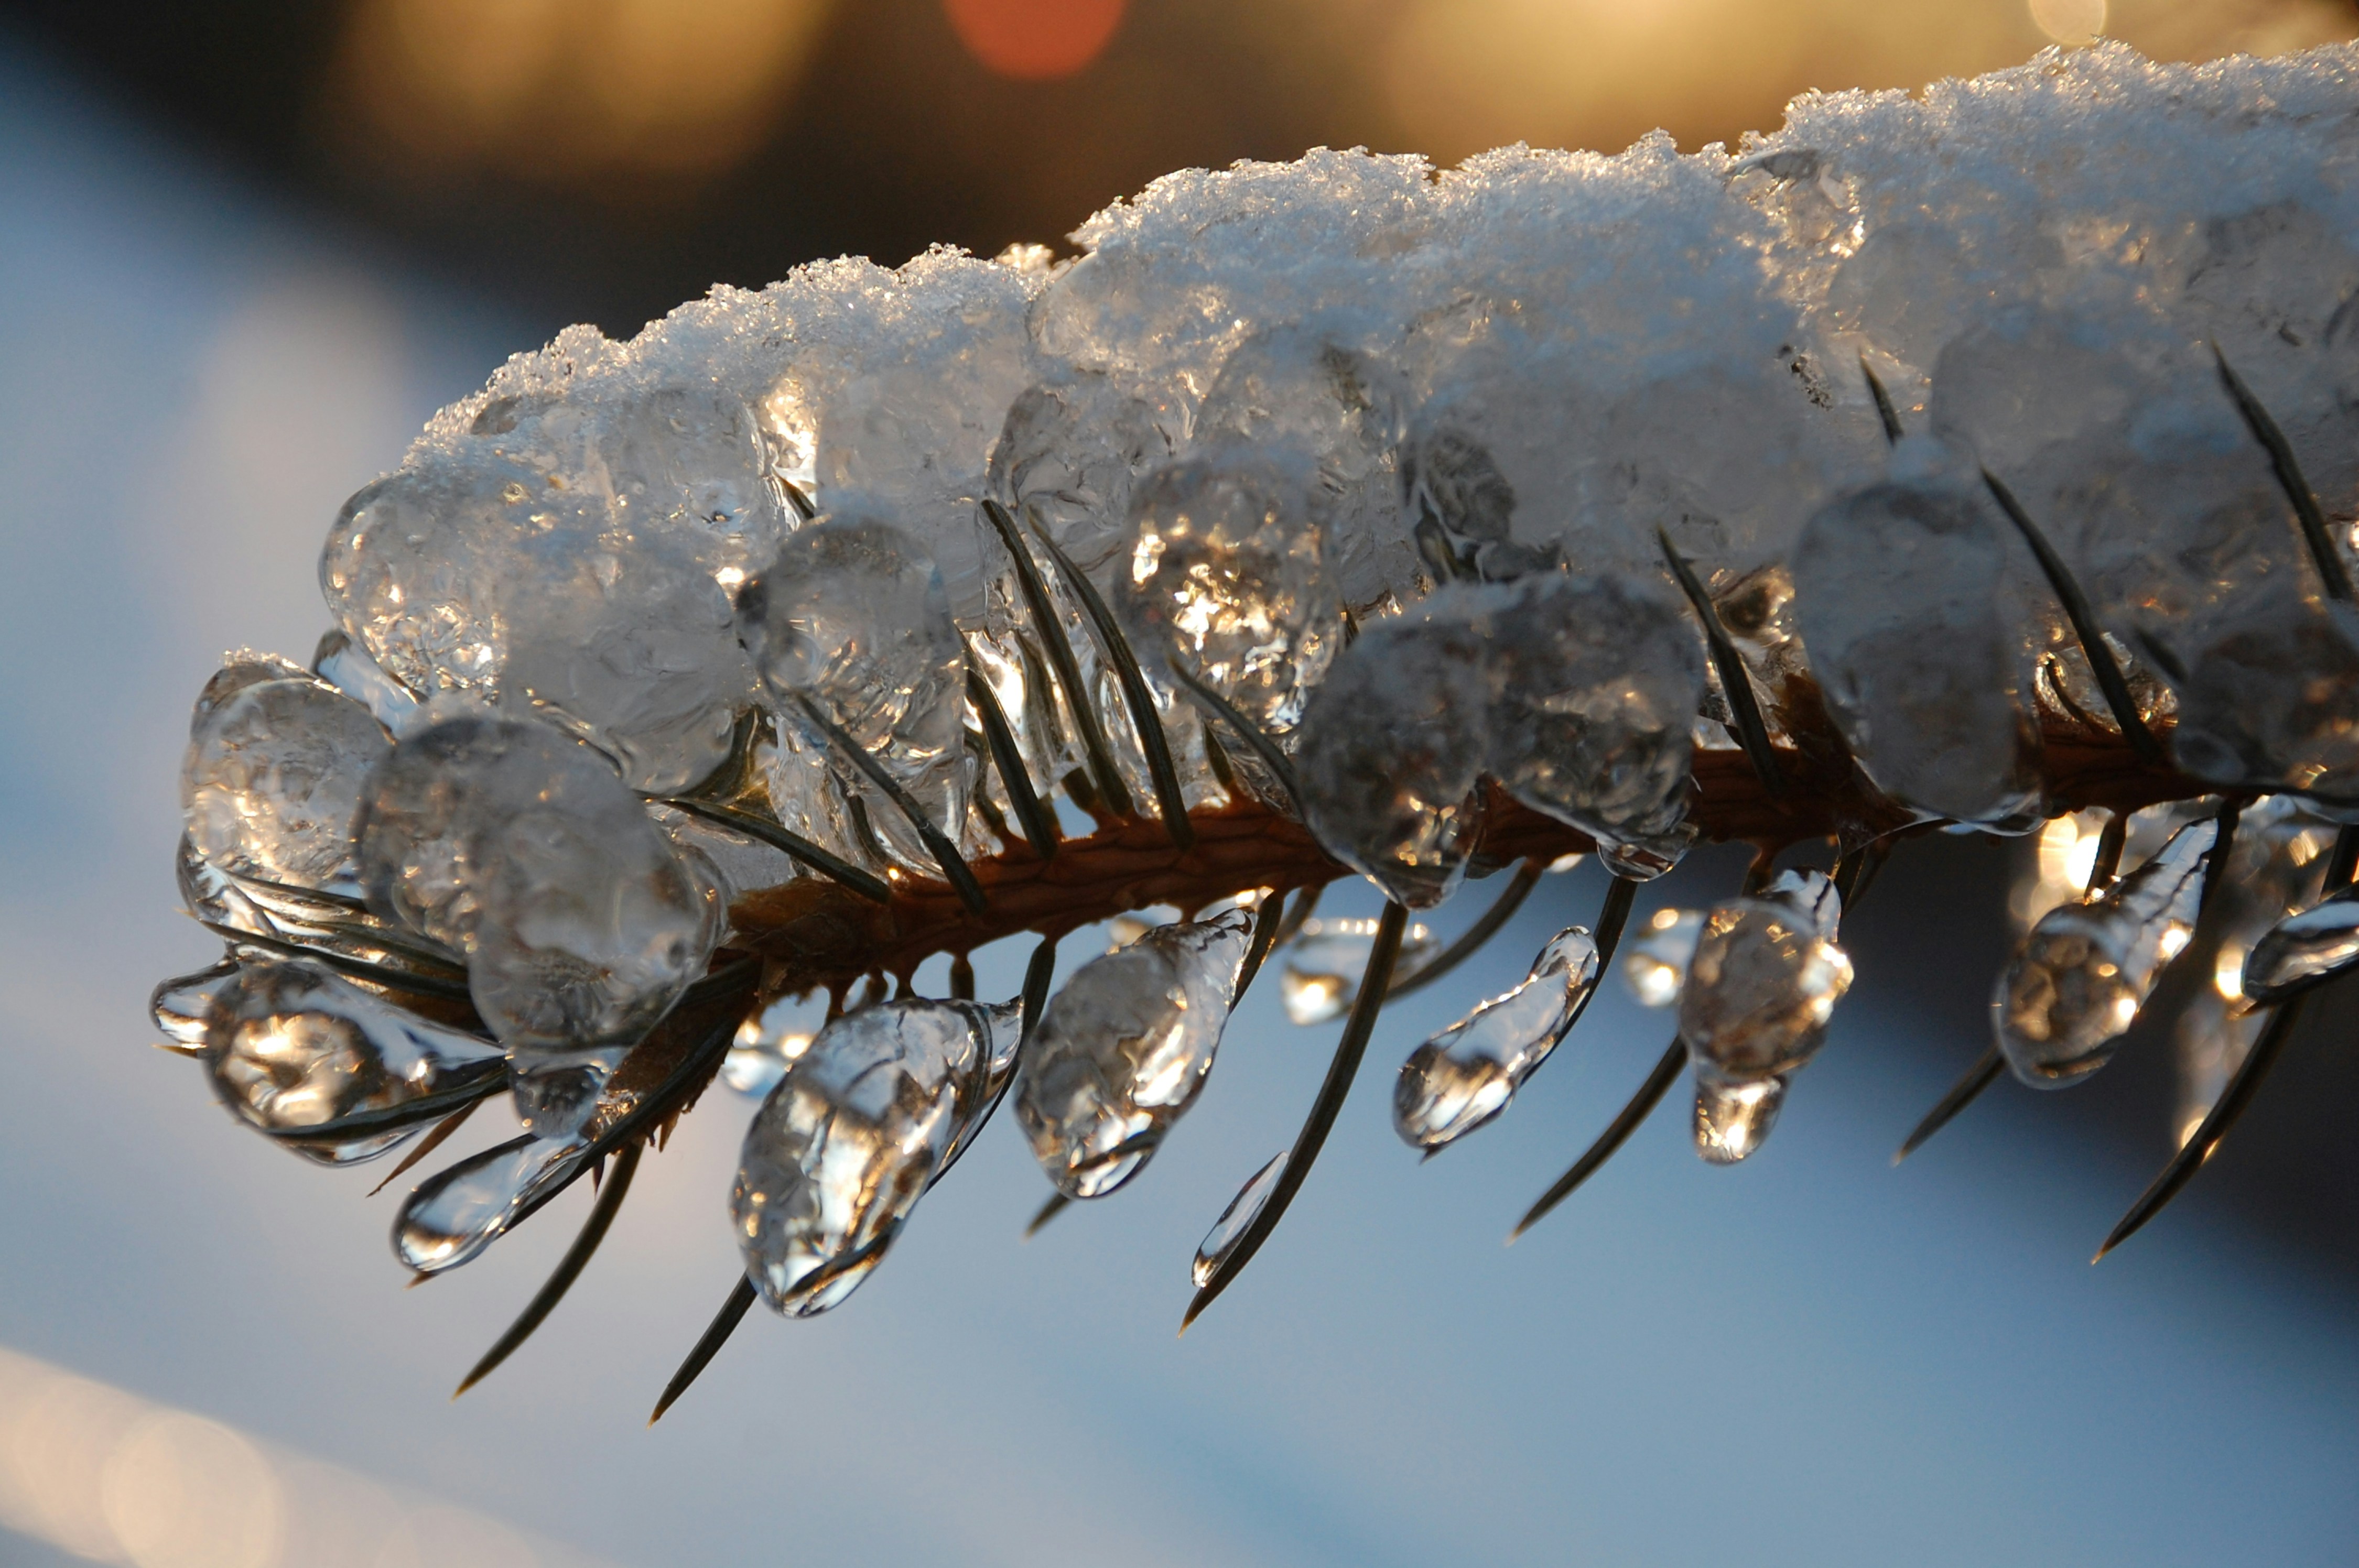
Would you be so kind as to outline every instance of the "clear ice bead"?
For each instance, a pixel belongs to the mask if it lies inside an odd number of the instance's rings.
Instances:
[[[1518,1088],[1561,1041],[1596,985],[1601,965],[1595,943],[1587,929],[1575,925],[1551,939],[1536,957],[1527,979],[1506,993],[1480,1004],[1470,1015],[1419,1045],[1400,1068],[1394,1097],[1394,1126],[1400,1138],[1412,1146],[1431,1153],[1493,1119],[1506,1108]]]
[[[2000,822],[2033,811],[2039,799],[2031,728],[2014,696],[2015,647],[1996,597],[2006,568],[1997,520],[1986,497],[1960,480],[1940,475],[1908,482],[1886,482],[1848,494],[1819,510],[1804,526],[1791,562],[1797,617],[1813,672],[1843,739],[1879,788],[1908,805],[1962,822]]]
[[[1652,1009],[1675,1005],[1681,996],[1704,919],[1703,911],[1667,908],[1656,911],[1626,945],[1621,967],[1625,988],[1639,1005]]]
[[[1114,1191],[1141,1169],[1196,1098],[1213,1064],[1253,924],[1245,911],[1232,908],[1207,921],[1158,925],[1127,946],[1085,964],[1047,1005],[1029,1045],[1014,1108],[1037,1159],[1057,1189],[1072,1198],[1095,1198]]]
[[[1494,689],[1486,622],[1451,612],[1462,608],[1454,591],[1444,589],[1427,601],[1436,611],[1423,622],[1379,622],[1342,653],[1309,704],[1295,760],[1309,827],[1326,851],[1367,877],[1389,897],[1411,909],[1431,908],[1445,900],[1462,881],[1482,823],[1481,771],[1490,750],[1489,719]]]
[[[1652,876],[1674,865],[1695,837],[1686,823],[1693,727],[1705,690],[1703,654],[1690,619],[1661,595],[1622,579],[1549,574],[1525,579],[1502,594],[1491,613],[1493,655],[1500,669],[1488,770],[1516,801],[1590,835],[1619,875]]]
[[[1277,327],[1246,340],[1229,353],[1195,417],[1194,450],[1230,462],[1238,455],[1286,449],[1305,453],[1317,467],[1312,499],[1333,583],[1349,607],[1363,611],[1391,595],[1405,599],[1417,592],[1419,559],[1404,522],[1398,473],[1408,394],[1398,373],[1375,357],[1345,342],[1349,323],[1338,320],[1333,333],[1316,324]]]
[[[842,1302],[880,1261],[916,1204],[987,1100],[989,1066],[995,1054],[991,1010],[966,1003],[910,999],[874,1005],[842,1016],[823,1029],[765,1101],[745,1134],[730,1204],[748,1275],[772,1309],[790,1316],[812,1316]]]
[[[212,1000],[205,1038],[209,1072],[222,1101],[242,1120],[267,1133],[291,1134],[366,1112],[389,1112],[501,1073],[502,1051],[489,1042],[434,1024],[310,964],[255,962],[245,965]],[[416,1130],[413,1126],[342,1141],[289,1141],[288,1146],[323,1163],[349,1163],[384,1151]]]
[[[702,970],[723,926],[718,881],[693,850],[675,849],[601,755],[541,723],[461,716],[430,727],[401,741],[373,778],[360,833],[363,883],[372,911],[467,954],[470,989],[479,1012],[511,1052],[516,1071],[519,1108],[539,1133],[555,1137],[580,1126],[611,1069]]]
[[[534,1199],[571,1176],[582,1159],[589,1141],[583,1137],[539,1138],[527,1133],[476,1154],[427,1178],[406,1199],[394,1225],[393,1238],[397,1259],[419,1274],[432,1274],[460,1266],[478,1255],[506,1229]]]
[[[227,993],[236,983],[242,968],[235,959],[225,959],[204,969],[161,981],[150,994],[150,1017],[165,1037],[164,1044],[178,1054],[203,1055],[212,1009],[216,999]]]
[[[480,913],[468,961],[470,992],[480,1014],[510,1053],[517,1108],[532,1130],[544,1137],[569,1134],[587,1120],[614,1070],[701,972],[717,942],[723,914],[716,878],[695,849],[673,847],[619,787],[603,802],[600,789],[571,789],[553,780],[548,806],[516,812],[478,837]]]
[[[1704,917],[1679,1003],[1680,1034],[1694,1061],[1726,1078],[1749,1082],[1789,1073],[1809,1061],[1823,1042],[1825,1026],[1854,978],[1851,961],[1836,942],[1841,902],[1828,879],[1817,872],[1786,872],[1757,894],[1716,904]]]
[[[740,593],[739,633],[778,709],[782,728],[806,724],[798,703],[808,700],[866,752],[955,843],[966,815],[971,764],[963,723],[965,652],[933,562],[915,539],[887,523],[846,512],[807,524],[787,539],[774,562]],[[864,799],[868,823],[905,864],[930,869],[933,857],[898,807],[845,758],[828,758],[843,786]]]
[[[1280,971],[1281,1001],[1290,1022],[1305,1027],[1342,1017],[1353,1005],[1372,951],[1378,921],[1368,917],[1316,917],[1307,920],[1287,949]],[[1420,922],[1406,925],[1395,966],[1396,975],[1410,974],[1438,946],[1430,930]]]
[[[182,806],[190,838],[201,855],[230,873],[308,887],[351,886],[353,825],[366,778],[393,744],[368,709],[308,674],[281,678],[250,678],[262,665],[239,663],[216,675],[199,702],[182,772]]]
[[[1186,417],[1179,410],[1135,395],[1097,371],[1060,371],[1020,395],[1012,405],[989,461],[989,487],[1017,519],[1035,518],[1093,581],[1109,582],[1128,545],[1132,490],[1140,476],[1169,460]]]
[[[1341,633],[1341,607],[1323,557],[1321,529],[1310,521],[1304,478],[1274,460],[1237,456],[1216,460],[1196,459],[1169,466],[1144,479],[1133,495],[1130,557],[1118,579],[1113,606],[1150,677],[1169,687],[1158,655],[1167,652],[1285,746],[1300,723],[1305,705],[1326,674]],[[1229,746],[1238,767],[1258,772],[1260,761],[1238,742]],[[1264,780],[1260,793],[1274,798],[1275,783]]]
[[[1741,1162],[1756,1152],[1773,1129],[1789,1081],[1787,1076],[1739,1080],[1727,1078],[1699,1065],[1695,1074],[1694,1141],[1697,1152],[1708,1164],[1727,1165]]]
[[[1993,1018],[1996,1040],[2015,1076],[2034,1087],[2055,1088],[2077,1083],[2104,1065],[2168,964],[2191,939],[2208,854],[2216,836],[2216,823],[2208,819],[2185,825],[2151,858],[2092,903],[2060,904],[2041,917],[2019,946],[1994,988]]]
[[[2359,961],[2359,887],[2345,889],[2321,903],[2285,917],[2265,934],[2245,958],[2243,973],[2243,993],[2260,1003],[2276,1001],[2348,970]]]
[[[1191,1281],[1198,1289],[1209,1283],[1266,1205],[1285,1170],[1291,1151],[1281,1151],[1249,1178],[1219,1216],[1197,1250],[1191,1265]]]

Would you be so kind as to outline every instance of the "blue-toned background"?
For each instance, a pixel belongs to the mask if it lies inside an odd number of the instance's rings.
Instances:
[[[307,654],[323,624],[311,579],[317,544],[343,495],[395,460],[418,424],[534,333],[172,148],[15,47],[0,49],[0,1346],[527,1533],[505,1562],[567,1560],[558,1544],[614,1563],[2331,1563],[2359,1549],[2359,1320],[2337,1223],[2255,1216],[2211,1181],[2101,1269],[2087,1254],[2163,1155],[2162,1132],[2086,1137],[2100,1100],[2000,1091],[1897,1173],[1892,1145],[1981,1044],[1981,996],[1998,953],[1997,848],[1947,839],[1908,847],[1851,934],[1863,978],[1764,1154],[1735,1171],[1708,1170],[1686,1151],[1678,1100],[1572,1203],[1510,1249],[1506,1227],[1646,1073],[1665,1032],[1614,988],[1505,1121],[1423,1168],[1387,1128],[1391,1069],[1416,1041],[1512,978],[1556,926],[1593,917],[1596,873],[1550,879],[1483,960],[1386,1014],[1364,1079],[1289,1220],[1240,1283],[1181,1341],[1189,1255],[1237,1184],[1293,1135],[1336,1033],[1287,1026],[1266,981],[1234,1021],[1206,1096],[1136,1187],[1018,1240],[1046,1187],[1009,1125],[995,1126],[851,1303],[810,1324],[756,1316],[659,1428],[644,1414],[735,1273],[723,1198],[749,1102],[715,1088],[639,1184],[576,1293],[516,1359],[456,1405],[448,1390],[539,1282],[590,1201],[582,1191],[461,1272],[409,1292],[384,1242],[393,1196],[363,1197],[379,1171],[320,1172],[232,1126],[190,1065],[148,1049],[147,988],[216,950],[176,909],[168,868],[187,704],[224,646]],[[2295,1062],[2277,1088],[2332,1124],[2337,1078]],[[71,1561],[33,1533],[0,1533],[0,1563]],[[0,1462],[42,1436],[0,1401]],[[1021,953],[981,961],[984,989],[1013,992]],[[1706,856],[1681,885],[1705,897],[1734,871]],[[144,1562],[228,1562],[186,1541]],[[1435,925],[1471,919],[1479,886]],[[2331,1030],[2297,1057],[2348,1048]]]

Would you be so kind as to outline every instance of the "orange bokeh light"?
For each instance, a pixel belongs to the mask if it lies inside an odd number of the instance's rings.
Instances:
[[[1071,75],[1087,66],[1100,54],[1120,25],[1126,0],[944,0],[944,9],[953,28],[973,55],[994,73],[1016,80],[1047,81]]]

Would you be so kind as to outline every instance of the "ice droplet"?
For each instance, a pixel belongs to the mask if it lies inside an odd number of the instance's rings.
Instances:
[[[204,1042],[212,1080],[223,1103],[243,1120],[264,1131],[284,1135],[367,1112],[393,1112],[416,1101],[504,1074],[501,1049],[490,1042],[433,1024],[309,963],[255,962],[242,968],[213,1001]],[[400,1128],[343,1141],[290,1141],[288,1146],[323,1163],[349,1163],[382,1152],[416,1130]]]
[[[202,1055],[212,1002],[231,989],[240,974],[240,965],[234,959],[226,959],[204,969],[162,981],[151,992],[150,1015],[165,1036],[167,1047],[181,1054]]]
[[[1756,1151],[1773,1129],[1789,1081],[1786,1076],[1738,1081],[1723,1077],[1699,1065],[1695,1077],[1694,1141],[1699,1156],[1710,1164],[1725,1165],[1740,1162]]]
[[[397,1259],[418,1273],[436,1273],[468,1262],[506,1230],[532,1198],[571,1174],[589,1145],[583,1137],[538,1138],[527,1133],[463,1160],[420,1183],[404,1202],[393,1231]]]
[[[2273,1002],[2359,965],[2359,886],[2343,890],[2323,903],[2282,919],[2256,944],[2244,964],[2243,992],[2256,1001]]]
[[[1560,1042],[1596,984],[1601,965],[1595,944],[1587,929],[1576,925],[1553,937],[1537,956],[1527,979],[1506,993],[1480,1004],[1470,1015],[1418,1046],[1400,1069],[1394,1096],[1394,1126],[1403,1141],[1430,1153],[1488,1122],[1505,1110],[1522,1084]]]
[[[1964,477],[1945,472],[1854,491],[1819,511],[1803,528],[1792,562],[1797,619],[1815,673],[1843,737],[1879,787],[1908,805],[1962,822],[1995,822],[2025,816],[2039,802],[2032,728],[2014,697],[2014,652],[1997,597],[2006,565],[1995,511],[1969,467]],[[1936,449],[1932,437],[1916,442]]]
[[[1480,774],[1490,749],[1489,720],[1494,677],[1489,667],[1487,623],[1457,615],[1462,589],[1443,589],[1428,600],[1423,621],[1377,622],[1338,656],[1307,710],[1296,755],[1308,825],[1323,848],[1409,909],[1429,909],[1446,900],[1462,881],[1481,825]]]
[[[908,999],[867,1007],[840,1018],[822,1030],[764,1102],[745,1134],[730,1204],[748,1275],[771,1308],[788,1316],[811,1316],[842,1302],[882,1259],[925,1190],[988,1100],[989,1069],[995,1054],[994,1011],[970,1003]]]
[[[1567,578],[1550,572],[1518,581],[1492,614],[1491,645],[1500,671],[1489,771],[1516,801],[1591,835],[1617,873],[1644,879],[1671,869],[1695,838],[1686,821],[1694,719],[1705,691],[1703,654],[1692,623],[1666,598],[1636,584],[1608,578]]]
[[[1311,918],[1306,921],[1287,949],[1280,974],[1281,1000],[1290,1022],[1307,1027],[1342,1017],[1353,1005],[1373,948],[1378,920],[1367,917]],[[1436,946],[1431,931],[1421,923],[1411,923],[1405,928],[1394,973],[1411,974]]]
[[[676,849],[601,755],[541,723],[461,716],[403,740],[373,777],[360,827],[362,878],[372,910],[467,953],[469,987],[479,1013],[509,1050],[517,1071],[517,1107],[538,1133],[555,1138],[581,1126],[610,1071],[702,969],[721,932],[718,882],[693,849]]]
[[[862,747],[955,843],[966,815],[971,767],[963,724],[965,654],[934,563],[916,539],[887,523],[846,511],[808,524],[788,537],[772,564],[740,592],[739,633],[778,709],[781,728],[808,727],[799,703],[808,700]],[[813,738],[844,788],[864,800],[868,823],[905,864],[932,871],[932,855],[901,810],[848,760]]]
[[[2044,914],[2019,946],[1994,989],[1993,1017],[1996,1040],[2017,1078],[2034,1087],[2057,1088],[2079,1082],[2106,1065],[2120,1037],[2129,1029],[2169,960],[2176,957],[2191,936],[2208,854],[2216,836],[2216,822],[2207,819],[2182,826],[2153,857],[2091,903],[2064,903]]]
[[[1836,942],[1841,903],[1830,880],[1817,872],[1787,872],[1773,880],[1757,896],[1735,899],[1714,906],[1704,917],[1680,1002],[1680,1033],[1693,1058],[1728,1078],[1749,1081],[1789,1073],[1808,1062],[1823,1042],[1825,1025],[1853,980],[1853,964]]]
[[[1157,654],[1168,650],[1194,675],[1233,702],[1282,746],[1299,728],[1309,695],[1322,681],[1341,634],[1341,606],[1323,557],[1321,535],[1309,516],[1308,481],[1280,456],[1232,454],[1218,461],[1198,459],[1169,465],[1141,481],[1133,496],[1131,554],[1117,579],[1114,606],[1149,676],[1169,685]],[[1284,801],[1276,781],[1259,777],[1260,760],[1241,744],[1231,743],[1232,759],[1266,800]]]
[[[203,857],[233,873],[310,887],[352,886],[353,827],[367,776],[390,750],[391,740],[365,708],[309,675],[285,678],[250,678],[262,665],[240,663],[216,675],[198,706],[182,773],[182,805],[190,839]]]
[[[1037,1159],[1060,1191],[1075,1199],[1111,1194],[1144,1166],[1172,1126],[1193,1102],[1212,1065],[1253,923],[1246,911],[1232,908],[1207,921],[1169,924],[1147,932],[1128,946],[1093,960],[1080,969],[1048,1005],[1031,1041],[1014,1107]]]
[[[1625,988],[1639,1005],[1652,1009],[1671,1006],[1680,1000],[1704,920],[1703,911],[1665,907],[1655,912],[1628,943],[1621,967]]]
[[[1192,1283],[1200,1289],[1208,1283],[1265,1207],[1285,1169],[1291,1151],[1281,1151],[1248,1179],[1220,1215],[1198,1249],[1191,1266]]]

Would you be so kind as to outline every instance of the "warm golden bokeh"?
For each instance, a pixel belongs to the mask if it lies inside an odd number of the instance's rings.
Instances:
[[[1370,26],[1395,16],[1383,49],[1389,101],[1412,146],[1444,162],[1507,142],[1616,150],[1658,126],[1670,130],[1685,149],[1777,125],[1785,102],[1808,89],[1906,88],[2018,64],[2052,41],[2084,42],[2098,27],[2158,59],[2202,59],[2237,50],[2273,53],[2352,36],[2359,27],[2350,6],[2329,0],[1972,0],[1899,5],[1867,0],[1408,0],[1396,10],[1364,0],[1303,0],[1364,13]]]
[[[436,168],[478,167],[504,174],[567,180],[616,174],[690,173],[727,168],[759,143],[794,87],[814,33],[831,0],[362,0],[352,14],[328,98],[332,131],[350,149],[384,165],[419,157]]]

